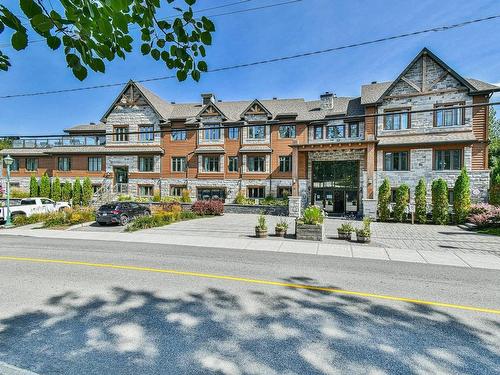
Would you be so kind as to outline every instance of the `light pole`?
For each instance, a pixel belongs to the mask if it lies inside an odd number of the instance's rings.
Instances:
[[[8,155],[4,158],[4,162],[6,166],[7,170],[7,185],[6,189],[7,201],[7,214],[5,226],[7,228],[12,226],[11,220],[10,207],[10,177],[11,165],[13,164],[14,160],[10,155]]]

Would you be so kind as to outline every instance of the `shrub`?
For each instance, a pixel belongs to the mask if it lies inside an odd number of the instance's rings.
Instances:
[[[433,223],[436,224],[444,225],[448,223],[449,219],[448,186],[445,180],[441,178],[438,179],[433,181],[432,186],[432,215]]]
[[[83,180],[82,194],[82,198],[81,198],[83,207],[84,206],[89,206],[91,203],[93,196],[93,189],[91,181],[89,177],[85,177],[84,182]]]
[[[386,177],[382,184],[379,188],[378,195],[378,216],[381,221],[388,221],[390,218],[390,211],[389,207],[391,195],[391,189],[389,181]]]
[[[356,232],[357,236],[366,237],[370,237],[371,235],[371,227],[370,229],[371,224],[371,220],[369,217],[365,217],[363,220],[363,224],[362,228],[358,229],[356,229]]]
[[[235,204],[243,205],[246,204],[247,199],[241,190],[237,193],[237,194],[234,201]]]
[[[85,223],[86,222],[95,221],[95,213],[93,209],[89,208],[79,208],[75,209],[73,208],[48,214],[44,221],[44,225],[43,226],[47,228],[61,226],[67,226]]]
[[[18,215],[14,216],[13,220],[13,224],[17,226],[21,226],[26,225],[38,223],[43,221],[47,218],[48,214],[44,213],[40,213],[38,214],[34,214],[28,217],[29,216],[23,215]]]
[[[289,225],[289,224],[286,218],[282,218],[276,223],[275,228],[280,229],[286,231],[288,229]]]
[[[77,206],[81,204],[82,194],[82,188],[79,177],[78,179],[77,177],[73,185],[72,200],[73,206]]]
[[[257,229],[261,231],[266,231],[267,229],[267,224],[265,216],[262,213],[258,218],[256,228]]]
[[[268,196],[264,199],[259,201],[260,206],[261,205],[278,206],[284,206],[288,205],[288,199],[282,198],[275,198],[271,196]]]
[[[183,189],[181,195],[181,202],[186,203],[191,203],[190,191],[187,189]]]
[[[496,183],[498,184],[493,184],[489,190],[489,203],[493,205],[500,205],[500,183]]]
[[[425,179],[421,178],[418,183],[415,190],[415,218],[417,223],[425,224],[427,221],[427,192]]]
[[[177,217],[174,212],[161,212],[155,213],[150,216],[143,216],[139,217],[130,223],[125,229],[125,231],[131,232],[139,230],[162,226],[170,224],[178,220],[188,220],[198,218],[198,216],[194,212],[188,211],[181,211]]]
[[[465,168],[463,168],[460,175],[455,182],[454,189],[454,202],[453,202],[455,217],[455,222],[460,224],[465,222],[468,216],[470,209],[471,204],[470,187],[470,180]]]
[[[300,220],[302,223],[310,225],[319,225],[323,223],[324,219],[324,215],[323,211],[320,207],[312,205],[304,209],[302,217]]]
[[[27,198],[30,196],[28,191],[16,188],[12,188],[10,191],[10,198],[15,198],[20,199]]]
[[[30,190],[30,194],[29,192],[30,197],[38,197],[39,191],[39,187],[37,179],[33,173],[30,178],[30,184],[29,186]]]
[[[152,201],[155,202],[161,202],[161,195],[159,191],[157,189],[154,193]]]
[[[132,197],[129,195],[124,195],[122,194],[118,196],[117,200],[121,202],[124,201],[132,201]]]
[[[351,233],[355,231],[355,229],[351,223],[349,221],[348,223],[344,223],[338,227],[337,231],[340,233]]]
[[[398,187],[396,194],[394,213],[394,219],[398,222],[405,222],[405,211],[408,207],[410,196],[410,189],[408,185],[403,184]]]
[[[175,196],[163,196],[165,197],[161,197],[160,202],[166,203],[173,202],[179,202],[181,201],[181,197]]]
[[[69,181],[65,181],[62,187],[61,196],[61,200],[67,202],[68,202],[71,200],[72,196],[72,186],[70,182]]]
[[[57,201],[61,201],[62,195],[62,193],[60,181],[58,177],[56,177],[52,185],[52,199],[57,202]]]
[[[51,193],[51,186],[50,179],[47,174],[44,174],[41,178],[40,184],[40,188],[39,193],[40,197],[42,197],[49,198]]]
[[[224,205],[222,201],[218,200],[209,200],[205,201],[203,200],[199,200],[192,204],[191,210],[198,215],[202,216],[207,215],[222,215],[224,211]]]
[[[500,207],[487,204],[483,203],[481,204],[472,205],[469,214],[468,221],[482,228],[485,227],[500,226]]]
[[[157,205],[153,205],[153,211],[157,213],[162,212],[168,212],[173,211],[175,206],[179,207],[179,211],[182,211],[182,207],[180,203],[178,202],[167,202],[169,203],[164,203]]]

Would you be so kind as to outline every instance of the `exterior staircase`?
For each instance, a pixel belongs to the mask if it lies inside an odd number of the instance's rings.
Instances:
[[[117,200],[120,195],[128,194],[129,190],[128,184],[124,183],[118,183],[114,185],[108,182],[104,182],[101,186],[96,192],[93,197],[92,202],[92,206],[97,208],[104,204]]]

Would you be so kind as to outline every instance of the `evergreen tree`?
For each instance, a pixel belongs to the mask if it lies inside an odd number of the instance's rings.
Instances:
[[[416,187],[415,194],[415,216],[416,222],[423,224],[427,223],[427,197],[426,182],[422,177],[419,181]]]
[[[469,213],[471,204],[470,181],[469,177],[465,168],[463,168],[460,175],[455,182],[454,189],[454,202],[453,202],[455,217],[455,222],[460,224],[465,222]]]
[[[82,197],[82,205],[85,206],[89,206],[92,200],[93,194],[93,190],[91,181],[89,177],[85,177],[84,182],[83,180]]]
[[[403,184],[398,187],[396,194],[396,200],[394,210],[394,219],[398,222],[405,222],[405,211],[408,206],[410,197],[410,190],[409,185]]]
[[[61,186],[60,181],[58,177],[56,177],[52,185],[52,199],[57,202],[60,201],[61,201],[62,195]]]
[[[445,180],[441,178],[438,179],[433,181],[432,186],[432,214],[433,222],[436,224],[444,225],[448,223],[449,219],[448,186]]]
[[[73,206],[77,206],[81,205],[82,193],[82,188],[79,177],[78,179],[77,177],[73,185],[72,202]]]
[[[378,197],[378,216],[381,221],[388,221],[390,218],[390,211],[389,206],[391,195],[391,189],[389,181],[386,177],[382,184],[379,188]]]
[[[30,192],[30,197],[38,197],[39,193],[39,188],[38,181],[34,174],[32,174],[30,178],[30,186],[29,184]]]
[[[39,193],[40,197],[50,198],[51,188],[50,179],[46,173],[41,177],[40,186],[40,191]]]
[[[71,200],[72,196],[72,186],[70,182],[69,181],[65,181],[62,187],[61,196],[62,201],[68,202]]]

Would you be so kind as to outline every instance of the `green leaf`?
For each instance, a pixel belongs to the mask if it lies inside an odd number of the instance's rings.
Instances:
[[[200,71],[196,70],[192,70],[191,73],[192,78],[196,81],[198,82],[200,78]]]
[[[151,55],[157,62],[160,58],[160,51],[157,49],[152,49],[151,51]]]
[[[149,54],[149,53],[151,49],[150,45],[147,43],[143,43],[141,46],[141,51],[143,55]]]
[[[205,31],[200,34],[200,38],[203,44],[207,45],[211,45],[212,41],[212,38],[210,32]]]
[[[66,60],[68,64],[69,67],[74,68],[80,65],[80,60],[78,56],[74,54],[70,53],[66,55]]]
[[[196,0],[185,0],[186,4],[188,4],[190,6],[194,5],[196,2]]]
[[[165,45],[165,40],[163,39],[158,39],[157,41],[157,45],[159,48],[163,48]]]
[[[42,14],[42,8],[37,4],[36,4],[34,0],[20,0],[20,6],[22,10],[27,17],[31,19],[32,18],[36,15],[38,14]]]
[[[56,36],[49,36],[47,39],[47,43],[49,47],[53,50],[55,50],[59,48],[61,44],[61,40]]]
[[[4,30],[4,25],[0,20],[0,35]]]
[[[206,62],[204,61],[199,61],[197,65],[199,70],[205,72],[209,71],[208,70],[208,67]]]
[[[202,18],[203,27],[204,27],[206,31],[213,32],[215,31],[215,26],[211,20],[204,16]]]
[[[47,32],[51,30],[53,26],[52,20],[43,14],[36,14],[31,20],[31,22],[34,28],[35,28],[41,32]]]
[[[28,40],[27,35],[25,32],[17,31],[12,36],[11,40],[13,48],[17,50],[18,51],[23,49],[26,48]]]
[[[76,78],[77,78],[81,81],[82,81],[87,77],[87,73],[88,73],[86,68],[80,65],[77,65],[79,66],[73,68],[72,71]]]
[[[105,67],[104,63],[101,59],[97,58],[93,58],[89,64],[91,68],[95,71],[103,73],[105,72]]]
[[[187,76],[186,72],[183,70],[178,70],[176,74],[177,78],[179,81],[183,81],[186,80]]]

